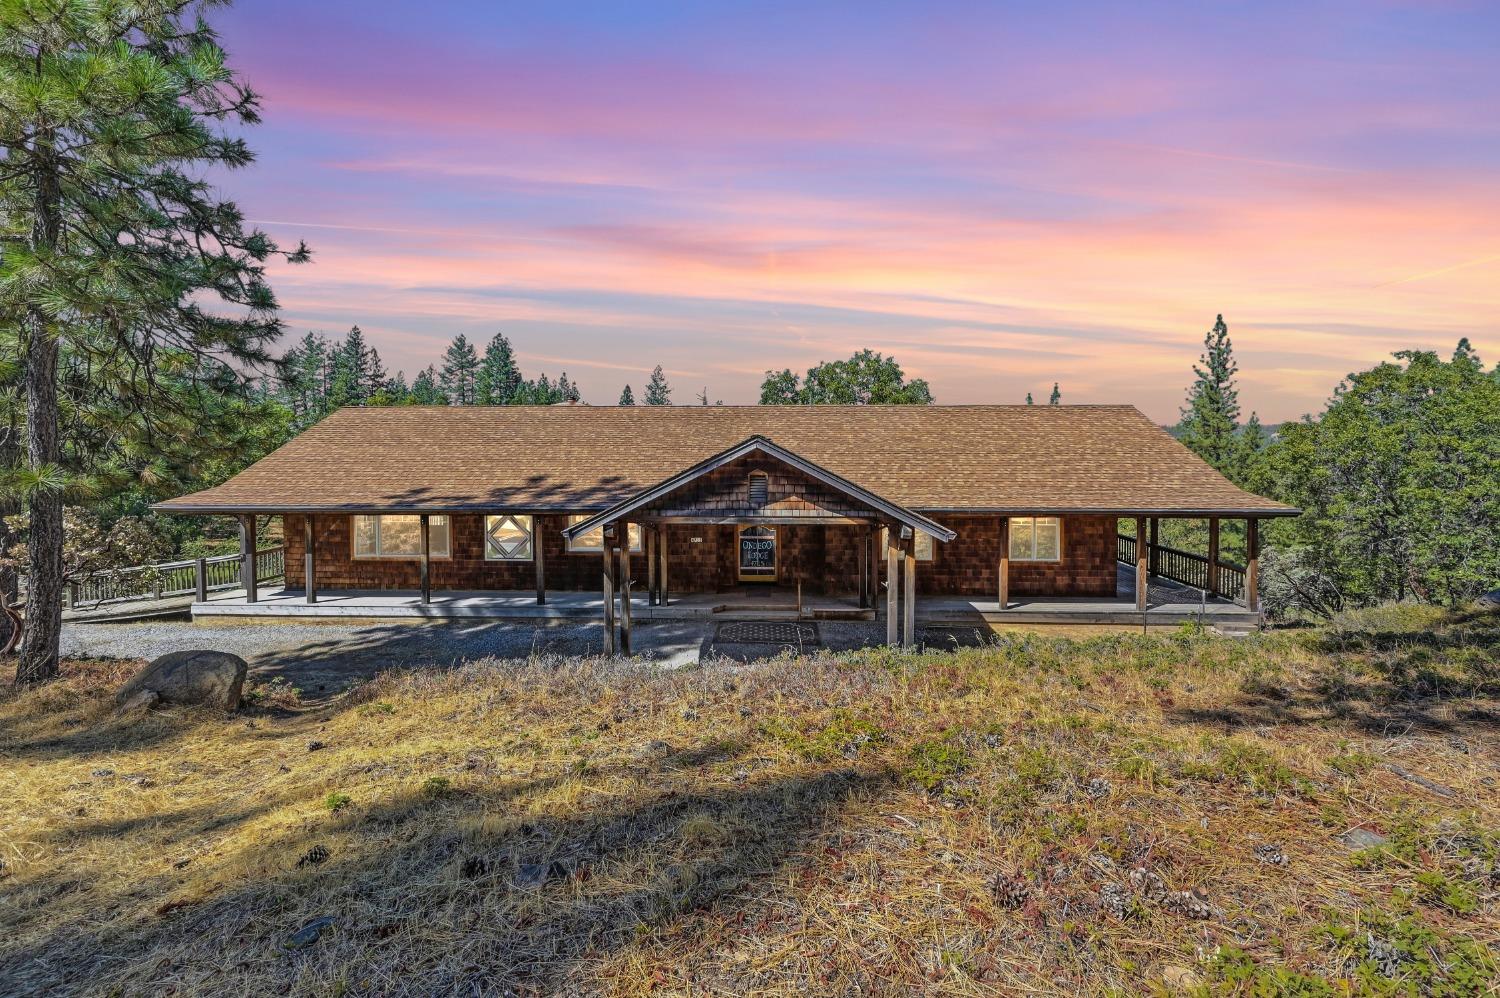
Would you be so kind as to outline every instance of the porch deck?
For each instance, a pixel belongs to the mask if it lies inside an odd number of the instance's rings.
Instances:
[[[218,592],[190,607],[194,617],[413,618],[423,619],[480,618],[540,621],[597,620],[603,616],[602,596],[593,592],[548,591],[546,604],[537,604],[534,591],[433,591],[430,603],[423,604],[418,593],[405,591],[319,591],[316,603],[308,604],[301,589],[263,586],[256,603],[246,603],[243,590]],[[916,619],[920,626],[943,626],[984,624],[1096,624],[1168,626],[1201,619],[1207,624],[1252,626],[1261,616],[1240,604],[1220,599],[1202,601],[1199,591],[1153,576],[1144,615],[1134,607],[1134,578],[1129,566],[1119,565],[1116,598],[1019,597],[1003,613],[995,600],[936,595],[916,597]],[[795,619],[876,620],[884,613],[884,600],[878,609],[861,609],[851,596],[804,595],[799,610],[796,592],[781,588],[748,586],[722,593],[674,595],[667,606],[650,607],[644,595],[632,595],[631,610],[634,621],[704,619],[727,620],[790,620]]]

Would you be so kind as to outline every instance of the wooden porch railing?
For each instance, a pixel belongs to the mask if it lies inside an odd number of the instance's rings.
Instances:
[[[1205,590],[1209,588],[1209,559],[1205,556],[1163,545],[1156,545],[1151,551],[1152,574],[1186,585]],[[1221,560],[1218,564],[1218,595],[1237,602],[1244,602],[1245,578],[1245,567]],[[1137,539],[1129,535],[1117,534],[1117,560],[1133,566],[1136,561]]]
[[[161,599],[176,596],[238,588],[240,584],[240,555],[232,554],[208,558],[184,560],[129,567],[97,573],[77,582],[69,583],[64,592],[69,607],[92,606],[135,600]],[[285,551],[283,545],[258,550],[255,557],[257,582],[281,579],[284,575]],[[20,580],[22,594],[26,589],[25,578]]]

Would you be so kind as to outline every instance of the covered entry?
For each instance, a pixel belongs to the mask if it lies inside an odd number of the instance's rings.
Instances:
[[[879,595],[880,561],[885,561],[887,640],[914,644],[915,546],[919,533],[944,544],[956,535],[950,528],[881,497],[781,447],[764,436],[755,436],[566,529],[568,539],[603,527],[606,538],[602,569],[607,651],[629,651],[630,550],[619,542],[635,524],[643,531],[649,606],[670,606],[675,585],[711,592],[731,586],[781,586],[801,592],[835,583],[856,594],[859,607],[874,608]]]

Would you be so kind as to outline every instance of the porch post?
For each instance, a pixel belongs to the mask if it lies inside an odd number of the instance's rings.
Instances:
[[[856,536],[856,542],[858,546],[857,569],[859,574],[858,585],[858,606],[862,609],[868,605],[869,593],[869,567],[870,547],[867,529],[861,529]]]
[[[545,587],[545,575],[543,533],[540,525],[542,517],[533,514],[532,521],[532,542],[535,572],[536,604],[541,605],[546,604]]]
[[[1218,517],[1209,518],[1208,552],[1207,587],[1211,596],[1218,597],[1220,590],[1220,573],[1219,569],[1220,551],[1220,521]]]
[[[1010,525],[1008,516],[1002,516],[999,520],[998,597],[998,608],[1002,611],[1007,610],[1009,602]]]
[[[1259,557],[1260,552],[1258,518],[1247,518],[1247,558],[1245,574],[1245,592],[1247,608],[1258,613],[1260,604],[1258,589]]]
[[[428,514],[420,514],[419,518],[420,528],[420,602],[425,605],[430,603],[430,523]]]
[[[604,636],[603,641],[603,652],[606,656],[615,654],[616,646],[615,638],[614,571],[614,562],[612,557],[613,535],[613,525],[605,524],[603,531],[603,568],[602,583]]]
[[[207,601],[208,586],[207,579],[207,567],[206,558],[200,557],[195,560],[195,601],[202,604]]]
[[[668,556],[669,550],[667,528],[666,524],[662,524],[659,529],[658,546],[660,563],[658,585],[658,604],[662,606],[668,605],[670,601],[668,562]]]
[[[911,648],[915,647],[915,596],[916,574],[915,533],[908,542],[903,543],[904,575],[903,632],[902,643],[904,647]]]
[[[620,524],[619,542],[619,557],[620,579],[619,583],[620,599],[620,652],[628,656],[631,652],[631,612],[630,523]]]
[[[654,525],[643,525],[643,536],[644,554],[647,569],[648,607],[657,605],[656,579],[657,575],[656,558],[656,533]]]
[[[1148,573],[1148,552],[1146,518],[1137,516],[1136,521],[1136,577],[1135,581],[1136,597],[1136,608],[1141,611],[1146,611],[1149,586]]]
[[[305,600],[309,605],[317,602],[315,583],[315,544],[314,515],[309,513],[304,515],[304,578]]]
[[[245,592],[246,603],[255,603],[258,599],[256,572],[256,537],[255,514],[241,516],[239,523],[240,531],[241,585]]]
[[[1149,521],[1149,571],[1151,575],[1160,575],[1159,526],[1159,518],[1153,516]]]
[[[887,591],[887,645],[892,646],[898,645],[900,575],[899,548],[899,538],[896,530],[887,525],[886,532],[887,565],[886,569]]]

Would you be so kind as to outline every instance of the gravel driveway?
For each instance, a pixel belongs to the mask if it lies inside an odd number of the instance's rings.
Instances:
[[[533,654],[568,655],[598,654],[602,647],[602,625],[592,622],[545,627],[523,622],[471,621],[358,621],[320,620],[274,621],[263,619],[245,621],[223,620],[202,621],[164,620],[117,623],[68,623],[63,626],[61,648],[64,657],[152,658],[170,651],[207,648],[237,653],[250,663],[252,676],[264,682],[279,675],[311,695],[335,693],[355,681],[388,669],[454,665],[481,658],[526,658]],[[716,643],[717,621],[661,621],[637,624],[632,633],[635,654],[664,665],[681,667],[718,654],[746,661],[779,653],[778,645],[755,643]],[[818,622],[820,645],[833,649],[861,647],[883,641],[883,626],[867,622]]]

